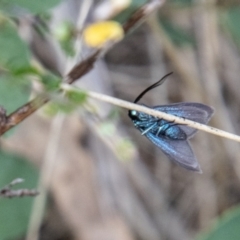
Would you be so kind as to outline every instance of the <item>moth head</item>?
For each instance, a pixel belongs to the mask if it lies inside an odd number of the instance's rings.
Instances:
[[[140,120],[139,117],[139,112],[135,110],[129,110],[129,114],[128,114],[131,119],[134,120]]]

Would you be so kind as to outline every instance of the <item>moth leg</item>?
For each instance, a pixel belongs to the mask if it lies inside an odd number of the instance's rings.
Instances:
[[[183,131],[185,130],[180,130],[182,129],[178,126],[182,124],[173,123],[169,123],[171,124],[164,124],[161,128],[160,134],[161,132],[161,134],[166,136],[170,138],[170,139],[181,140],[186,140],[187,138],[187,134]]]
[[[163,129],[164,132],[165,131],[170,127],[174,125],[172,125],[168,126],[165,130],[164,127],[165,125],[174,123],[174,121],[170,121],[172,122],[167,122],[165,123],[161,126],[159,128],[157,132],[156,136],[160,136],[159,135]],[[162,120],[161,118],[160,120]]]
[[[150,131],[152,128],[156,126],[157,122],[156,122],[153,124],[148,128],[141,133],[141,135],[143,135]]]
[[[166,129],[163,130],[165,131],[171,127],[174,126],[181,125],[185,125],[187,124],[183,124],[175,123],[175,121],[170,121],[172,122],[168,122],[164,124],[163,125],[163,126],[169,124],[169,127],[168,125]],[[184,116],[183,118],[185,119]]]

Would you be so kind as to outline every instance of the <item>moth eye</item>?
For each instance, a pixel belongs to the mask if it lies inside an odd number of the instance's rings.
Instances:
[[[130,111],[132,116],[137,116],[138,114],[136,110],[131,110],[133,111]]]
[[[129,117],[133,120],[138,120],[139,118],[139,113],[135,110],[130,110],[129,113]]]

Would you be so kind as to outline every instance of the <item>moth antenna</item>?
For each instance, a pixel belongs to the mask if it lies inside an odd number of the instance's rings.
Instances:
[[[169,75],[173,74],[173,72],[171,72],[169,73],[164,76],[158,81],[147,88],[137,96],[137,97],[134,101],[133,103],[137,103],[146,93],[152,89],[153,89],[161,85],[166,79]]]

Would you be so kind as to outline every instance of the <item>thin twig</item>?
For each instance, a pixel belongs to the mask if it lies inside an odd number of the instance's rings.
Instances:
[[[240,136],[212,127],[196,122],[183,118],[168,114],[163,112],[157,111],[147,107],[139,105],[126,101],[109,96],[102,94],[94,92],[86,92],[88,96],[96,99],[116,105],[125,108],[138,111],[143,112],[156,117],[164,119],[171,122],[175,122],[179,124],[183,124],[196,129],[200,130],[219,136],[230,139],[234,141],[240,142]],[[75,87],[71,86],[67,84],[62,84],[62,89],[66,91],[72,90],[76,91],[77,90],[81,92],[83,92],[81,90]]]
[[[23,182],[24,180],[20,178],[16,178],[18,179],[15,179],[10,183],[1,189],[0,190],[0,197],[10,198],[17,197],[23,197],[27,196],[34,197],[38,195],[40,193],[37,190],[33,189],[22,189],[12,190],[11,188],[15,185]]]
[[[125,33],[127,33],[138,23],[139,23],[144,20],[144,18],[153,12],[161,6],[166,1],[164,0],[154,0],[150,2],[142,7],[138,10],[127,20],[125,24],[123,24],[123,28]]]
[[[53,172],[56,167],[57,163],[57,156],[59,144],[60,135],[62,131],[62,127],[64,119],[64,115],[57,115],[54,119],[51,126],[51,131],[49,135],[49,141],[46,149],[45,154],[42,165],[38,187],[41,192],[41,196],[35,200],[33,206],[26,240],[35,240],[39,239],[39,231],[43,220],[44,214],[44,209],[46,208],[47,196],[51,182]],[[75,39],[74,48],[76,54],[74,58],[69,57],[66,62],[65,71],[66,73],[71,69],[67,76],[64,80],[66,82],[71,83],[72,79],[78,78],[78,76],[75,76],[75,68],[78,75],[82,75],[93,67],[93,65],[96,60],[98,52],[92,55],[92,57],[80,63],[80,70],[78,65],[72,68],[78,61],[78,58],[81,52],[81,39],[77,38]],[[88,14],[92,4],[92,2],[88,0],[84,0],[81,7],[79,11],[76,27],[78,29],[82,29],[85,19]]]
[[[40,108],[46,103],[51,100],[47,97],[42,97],[40,96],[25,104],[9,115],[5,117],[5,122],[0,122],[0,136],[13,127],[17,125]],[[115,43],[110,44],[106,44],[102,49],[97,50],[85,60],[75,65],[72,70],[68,73],[64,79],[64,82],[71,84],[87,73],[93,68],[94,64],[97,60],[100,57],[108,51]],[[127,33],[143,19],[148,15],[161,6],[166,0],[152,0],[144,5],[140,8],[134,13],[132,15],[126,22],[123,26],[125,33]]]
[[[49,134],[49,139],[47,147],[43,161],[40,173],[40,177],[38,185],[38,188],[41,194],[34,202],[32,210],[29,228],[26,240],[37,240],[38,238],[39,231],[44,215],[44,210],[46,206],[47,196],[57,159],[58,149],[60,136],[62,131],[62,127],[64,119],[64,115],[59,114],[53,119],[51,126],[51,130]]]

